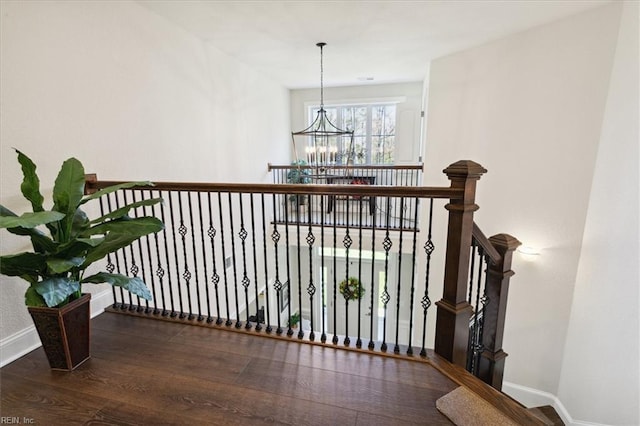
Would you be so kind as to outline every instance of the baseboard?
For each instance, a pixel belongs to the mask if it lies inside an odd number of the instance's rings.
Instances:
[[[549,405],[554,408],[566,426],[607,426],[606,424],[596,423],[573,419],[561,401],[554,395],[550,393],[527,387],[508,382],[503,383],[502,391],[524,405],[528,408]]]
[[[34,325],[30,326],[12,335],[0,340],[0,368],[25,355],[41,346],[40,340]],[[102,313],[106,307],[110,306],[113,302],[112,290],[109,289],[92,295],[91,302],[91,316],[92,318]]]

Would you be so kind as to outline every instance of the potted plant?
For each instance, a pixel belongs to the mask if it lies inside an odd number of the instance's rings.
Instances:
[[[82,294],[82,285],[104,283],[119,286],[144,299],[151,300],[151,292],[139,277],[129,277],[119,274],[102,272],[86,274],[87,268],[107,255],[127,246],[142,236],[163,230],[163,223],[155,217],[128,217],[129,210],[158,203],[162,199],[153,199],[134,202],[93,220],[89,219],[80,207],[90,201],[120,189],[152,184],[148,182],[134,182],[112,186],[90,195],[84,195],[85,179],[84,169],[80,161],[72,157],[64,162],[56,179],[53,190],[53,206],[49,211],[44,208],[36,166],[26,155],[16,150],[23,174],[21,189],[23,195],[31,204],[33,211],[18,215],[0,204],[0,227],[13,234],[30,238],[33,251],[0,256],[0,274],[19,277],[29,283],[25,296],[25,301],[40,337],[51,367],[55,369],[71,370],[89,358],[89,308],[90,294]],[[77,327],[70,331],[64,327]],[[38,228],[46,227],[47,232]]]
[[[291,165],[296,167],[289,170],[287,174],[287,182],[291,184],[307,184],[311,182],[310,171],[307,167],[306,169],[307,164],[305,160],[292,161]],[[295,201],[297,206],[305,205],[307,197],[306,195],[298,195],[294,194],[289,196],[289,201]]]
[[[295,312],[295,313],[291,315],[288,321],[288,326],[291,328],[297,328],[297,327],[300,322],[301,317],[299,312]]]

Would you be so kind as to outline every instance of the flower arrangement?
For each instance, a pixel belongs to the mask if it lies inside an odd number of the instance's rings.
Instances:
[[[344,280],[339,283],[339,290],[342,296],[347,300],[357,300],[361,299],[365,292],[365,290],[359,279],[354,277],[350,277]]]

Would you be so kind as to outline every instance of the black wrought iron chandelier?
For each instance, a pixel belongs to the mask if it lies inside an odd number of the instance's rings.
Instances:
[[[329,167],[342,164],[353,164],[354,156],[354,131],[341,129],[332,123],[327,116],[327,112],[324,108],[323,65],[323,49],[326,43],[320,42],[316,44],[320,49],[320,106],[315,119],[311,125],[302,131],[292,132],[292,137],[293,147],[296,158],[296,163],[301,164],[296,147],[296,137],[300,138],[304,137],[306,141],[304,154],[306,163],[316,168],[318,171],[323,172]]]

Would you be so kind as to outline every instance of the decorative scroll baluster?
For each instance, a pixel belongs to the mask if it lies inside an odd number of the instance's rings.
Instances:
[[[412,268],[411,279],[409,311],[409,335],[407,355],[413,355],[413,323],[414,305],[415,285],[417,246],[417,230],[415,226],[413,229],[412,258]],[[417,225],[418,217],[418,210],[419,200],[417,197],[413,199],[414,207],[414,224]]]
[[[372,219],[371,240],[371,250],[372,254],[371,271],[371,284],[370,307],[370,340],[368,346],[369,351],[375,348],[374,340],[378,337],[374,335],[374,319],[377,315],[374,310],[379,309],[375,301],[375,295],[377,291],[375,271],[376,247],[375,243],[376,227],[376,222],[377,214],[374,214]],[[378,287],[380,284],[378,281]]]
[[[182,196],[183,192],[181,190],[178,194],[179,215],[180,223],[178,231],[181,237],[184,268],[182,276],[185,282],[185,286],[187,295],[187,303],[188,313],[192,312],[190,282],[192,275],[189,269],[186,244],[186,237],[188,230],[184,223],[182,200]],[[181,310],[180,317],[181,319],[187,317],[187,313],[184,309],[182,303],[182,297],[181,300]],[[192,315],[189,313],[189,319],[192,319]],[[181,295],[180,288],[179,291]]]
[[[396,322],[394,353],[397,354],[400,352],[399,341],[400,308],[402,274],[403,242],[404,218],[404,210],[402,207],[404,204],[404,197],[400,197],[400,214],[399,219],[400,223],[399,238],[398,255],[397,266],[398,272],[396,296]]]
[[[426,260],[425,281],[425,290],[424,295],[421,300],[421,305],[423,309],[423,330],[420,356],[425,357],[426,355],[426,334],[428,310],[432,303],[429,294],[430,268],[432,254],[435,250],[435,246],[432,240],[433,207],[433,199],[430,199],[430,203],[428,221],[428,232],[427,241],[424,246],[425,251],[427,256]]]
[[[289,227],[289,217],[286,208],[285,211],[285,243],[286,265],[286,280],[285,285],[288,290],[288,295],[289,299],[287,307],[287,335],[289,336],[293,335],[293,332],[291,324],[292,308],[292,303],[293,299],[292,296],[291,274],[290,267],[290,250]],[[298,195],[296,195],[296,206],[299,210],[298,199]],[[298,219],[296,216],[296,220]]]
[[[184,317],[182,316],[183,308],[182,293],[180,289],[180,280],[179,273],[180,269],[178,257],[177,241],[176,236],[176,228],[173,205],[173,198],[170,194],[169,199],[169,212],[171,219],[171,225],[173,248],[174,260],[175,264],[176,282],[177,282],[176,286],[178,293],[178,302],[180,313],[180,318]],[[176,317],[178,314],[174,308],[173,303],[173,293],[172,295],[172,308],[171,317]],[[174,288],[171,285],[170,288]]]
[[[107,255],[107,264],[105,269],[110,273],[113,273],[115,269],[115,265],[112,262],[111,255],[109,252]],[[113,308],[118,309],[121,304],[117,303],[116,290],[116,286],[112,286],[112,293],[114,300]],[[103,198],[106,197],[100,197],[99,201],[100,213],[103,217],[105,214]],[[120,291],[123,292],[122,287],[120,287]]]
[[[203,210],[201,193],[197,192],[197,197],[199,217],[199,224],[200,228],[202,261],[203,266],[204,286],[206,300],[207,310],[207,322],[212,322],[211,308],[210,301],[210,294],[209,287],[207,284],[208,275],[207,261],[205,234],[205,228],[203,214]],[[198,318],[198,321],[203,321],[205,318],[201,314]]]
[[[161,299],[161,303],[162,309],[158,309],[153,313],[156,315],[162,314],[163,316],[167,315],[165,294],[163,278],[164,278],[165,272],[162,266],[162,260],[160,248],[159,243],[158,233],[154,233],[154,240],[157,257],[158,264],[156,269],[155,274],[158,279],[159,283]],[[151,205],[151,215],[156,217],[155,205]],[[149,192],[150,198],[153,198],[153,192],[151,189]],[[163,192],[159,191],[158,197],[162,199],[162,193]],[[154,294],[154,300],[157,300],[155,293]],[[163,231],[164,235],[167,235],[165,234],[166,227]]]
[[[244,223],[244,218],[243,199],[242,194],[238,194],[239,201],[240,215],[240,231],[237,233],[241,241],[242,258],[243,268],[243,275],[241,283],[244,289],[245,301],[246,321],[245,328],[249,329],[252,327],[249,318],[249,293],[248,289],[251,282],[248,277],[246,259],[246,239],[248,235]],[[236,325],[237,329],[239,327]]]
[[[255,298],[256,314],[256,324],[254,328],[256,331],[260,331],[262,327],[259,316],[260,309],[259,304],[258,273],[257,258],[256,235],[255,216],[254,195],[253,192],[250,196],[251,224],[252,238],[253,259],[254,281]],[[263,231],[263,240],[265,239],[265,235]],[[265,272],[265,280],[267,279],[267,275]],[[247,309],[249,309],[249,305],[247,303]],[[265,259],[265,265],[266,263],[266,257]]]
[[[189,211],[189,222],[191,233],[192,253],[195,278],[196,297],[198,313],[197,317],[199,322],[205,318],[202,314],[199,279],[198,258],[196,255],[196,248],[195,225],[193,218],[192,196],[192,192],[187,192],[187,196]],[[191,320],[195,318],[191,302],[190,293],[190,289],[188,292],[190,309],[188,318]]]
[[[347,196],[346,207],[346,230],[345,235],[343,239],[343,245],[345,248],[345,279],[348,287],[349,277],[349,250],[352,244],[352,240],[349,232],[350,228],[349,221],[349,206],[350,196]],[[345,346],[349,346],[350,342],[349,331],[349,298],[348,296],[349,292],[345,292],[344,296],[345,302],[345,336],[343,342]]]
[[[207,233],[210,239],[212,266],[212,271],[211,282],[214,287],[216,310],[216,324],[219,325],[223,322],[220,312],[220,304],[219,289],[220,277],[217,270],[217,259],[216,254],[215,239],[217,232],[213,223],[213,217],[211,193],[208,193],[207,196],[209,216],[209,227]],[[206,321],[212,322],[212,318],[210,318]]]
[[[360,286],[362,286],[362,244],[363,222],[363,197],[359,197],[359,210],[358,243],[358,249],[359,247],[358,256],[358,281]],[[357,331],[356,348],[362,348],[361,329],[362,301],[362,292],[360,291],[359,293],[358,304],[357,327]],[[363,289],[361,288],[358,289],[361,290]],[[372,293],[374,291],[371,289]],[[372,261],[373,264],[373,258]]]
[[[325,195],[320,197],[321,237],[320,249],[321,251],[321,296],[322,300],[321,305],[321,320],[322,324],[321,331],[321,342],[325,343],[327,338],[326,331],[326,323],[325,319],[326,307],[326,295],[325,288],[326,284],[325,263],[325,227],[324,204]]]
[[[230,191],[228,194],[228,200],[229,220],[230,224],[231,246],[232,266],[233,272],[233,276],[235,307],[236,315],[235,328],[242,328],[242,322],[240,321],[238,289],[237,266],[236,258],[235,241],[234,234],[235,236],[234,224],[233,217],[234,215],[232,207],[232,195]]]
[[[281,237],[277,227],[277,222],[274,221],[273,231],[271,237],[274,244],[275,268],[275,276],[274,289],[276,292],[276,300],[277,310],[276,314],[277,322],[276,334],[280,335],[284,332],[281,326],[281,309],[280,297],[282,290],[282,285],[279,274],[279,258],[278,243]],[[275,218],[277,205],[276,196],[274,193],[273,198],[273,212]],[[288,208],[284,208],[285,220],[285,224],[288,220]],[[271,330],[267,329],[268,333]]]
[[[387,348],[386,338],[387,312],[387,306],[390,300],[390,296],[388,290],[388,280],[389,252],[392,247],[392,242],[389,235],[390,225],[390,211],[391,207],[390,202],[390,198],[387,198],[386,221],[386,233],[382,244],[385,251],[384,282],[383,291],[381,295],[381,300],[383,304],[384,317],[383,322],[383,337],[381,347],[382,352],[386,352]]]
[[[310,308],[310,317],[311,329],[309,337],[311,341],[315,341],[314,326],[314,296],[316,292],[316,287],[314,284],[313,253],[313,246],[315,241],[315,237],[312,230],[312,210],[311,207],[308,211],[308,232],[306,237],[306,241],[309,247],[308,253],[309,257],[309,283],[307,288],[307,292],[309,296]],[[300,338],[303,337],[299,335]],[[302,329],[301,325],[300,329]]]
[[[218,192],[219,223],[220,225],[221,253],[222,253],[224,288],[225,298],[226,316],[226,320],[225,324],[227,327],[232,325],[232,322],[230,318],[229,294],[228,277],[227,272],[225,243],[224,232],[225,227],[224,226],[221,192]]]
[[[160,203],[160,207],[161,219],[165,225],[165,229],[162,231],[163,233],[164,248],[166,265],[166,273],[168,284],[169,296],[171,307],[170,314],[166,309],[167,304],[164,304],[164,310],[162,314],[164,316],[170,315],[170,317],[176,317],[175,302],[173,294],[173,286],[171,270],[169,245],[167,235],[168,221],[166,220],[164,203]],[[164,270],[158,269],[157,274],[161,279],[164,275]],[[170,209],[171,209],[172,201],[171,193],[167,193]],[[174,228],[172,224],[171,228],[173,233]],[[172,215],[171,211],[168,214]]]

